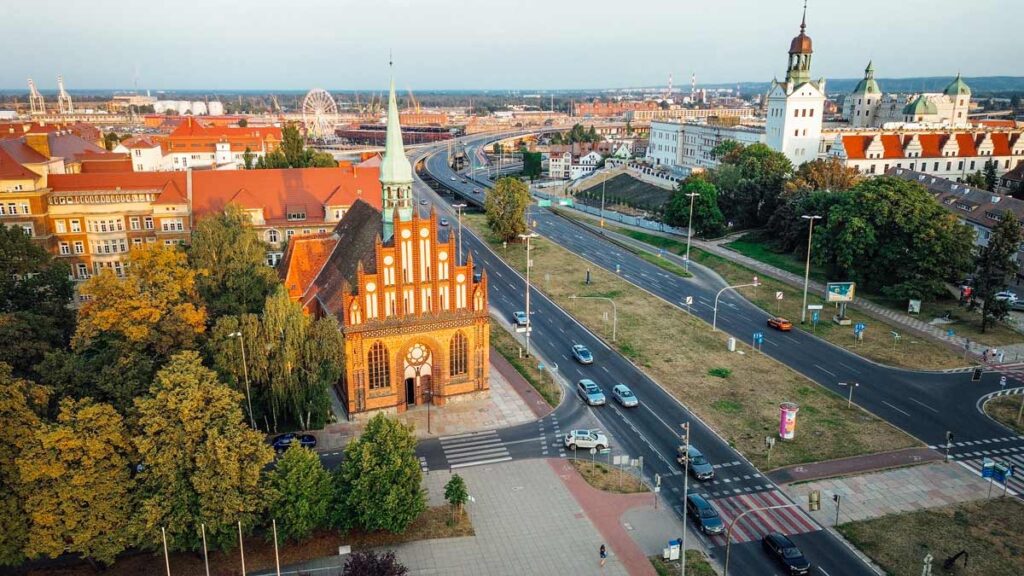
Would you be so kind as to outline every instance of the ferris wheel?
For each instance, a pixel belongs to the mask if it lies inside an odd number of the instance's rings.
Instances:
[[[302,109],[303,121],[309,136],[316,139],[326,139],[334,137],[334,128],[337,122],[338,111],[336,103],[330,94],[322,89],[316,88],[309,91],[303,100]]]

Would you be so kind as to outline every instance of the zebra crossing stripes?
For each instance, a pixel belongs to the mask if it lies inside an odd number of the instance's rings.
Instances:
[[[1024,474],[1024,454],[1011,454],[1006,456],[994,455],[987,456],[991,459],[998,463],[1006,465],[1013,464],[1015,467],[1014,475],[1007,482],[1007,495],[1024,496],[1024,477],[1020,476]],[[976,474],[980,476],[984,458],[966,460],[958,460],[958,463]],[[993,488],[993,491],[1001,491],[1003,486],[997,482]]]
[[[443,452],[449,468],[454,469],[486,464],[508,461],[512,459],[507,449],[495,430],[464,434],[439,438]]]
[[[737,521],[733,527],[731,538],[733,542],[740,543],[758,540],[766,534],[772,532],[778,532],[789,535],[819,531],[820,527],[799,507],[750,512]],[[777,489],[763,492],[737,494],[711,500],[727,527],[737,518],[746,511],[761,508],[791,504]],[[726,534],[711,536],[711,540],[720,546],[726,545]]]

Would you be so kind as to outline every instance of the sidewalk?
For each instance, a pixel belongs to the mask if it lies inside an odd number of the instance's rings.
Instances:
[[[789,483],[810,481],[859,474],[944,460],[944,456],[938,452],[929,448],[921,447],[853,457],[785,467],[765,473],[771,480],[780,485]]]

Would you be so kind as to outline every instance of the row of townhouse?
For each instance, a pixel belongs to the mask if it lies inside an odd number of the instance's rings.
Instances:
[[[190,117],[184,120],[170,133],[165,136],[151,135],[141,135],[122,141],[113,151],[130,155],[132,169],[137,172],[168,171],[182,171],[190,169],[236,169],[243,166],[246,149],[253,155],[253,161],[277,149],[281,145],[282,131],[276,127],[238,127],[214,125],[208,125]]]

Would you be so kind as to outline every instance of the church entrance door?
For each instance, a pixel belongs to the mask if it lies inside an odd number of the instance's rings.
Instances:
[[[407,405],[411,406],[416,404],[416,393],[415,378],[406,378],[405,381],[406,401]]]

